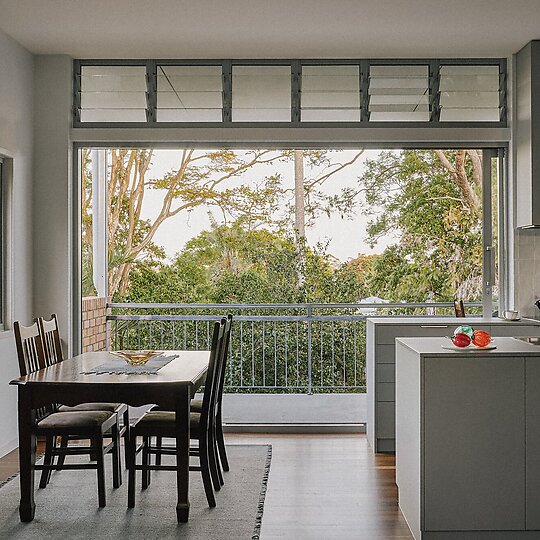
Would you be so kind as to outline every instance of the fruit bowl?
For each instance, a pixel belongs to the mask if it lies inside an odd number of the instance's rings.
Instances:
[[[457,348],[476,348],[480,349],[495,348],[491,345],[492,339],[490,334],[483,330],[475,330],[471,325],[461,325],[455,329],[453,336],[450,338],[453,344]]]
[[[161,351],[151,350],[121,350],[119,351],[111,351],[111,355],[112,354],[121,358],[125,360],[129,364],[135,366],[140,366],[145,364],[149,360],[157,355],[161,354]]]

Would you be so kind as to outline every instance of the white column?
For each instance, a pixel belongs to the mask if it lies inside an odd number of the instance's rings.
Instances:
[[[92,164],[92,204],[93,254],[93,282],[98,296],[103,297],[107,296],[107,191],[106,187],[107,179],[107,151],[104,149],[94,149],[91,154]]]

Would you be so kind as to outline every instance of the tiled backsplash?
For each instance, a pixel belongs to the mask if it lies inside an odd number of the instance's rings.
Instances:
[[[535,300],[540,299],[540,230],[536,229],[517,229],[515,237],[515,280],[514,284],[515,294],[515,309],[519,310],[522,316],[540,316],[540,310],[534,306]]]

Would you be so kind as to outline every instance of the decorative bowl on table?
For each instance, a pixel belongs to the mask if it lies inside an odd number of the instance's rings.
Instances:
[[[151,350],[120,350],[118,351],[111,351],[111,354],[115,355],[125,360],[129,364],[135,366],[140,366],[145,364],[152,358],[161,354],[161,351]]]

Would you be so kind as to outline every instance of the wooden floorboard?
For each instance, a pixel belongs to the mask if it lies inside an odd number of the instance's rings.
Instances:
[[[261,540],[293,539],[312,540],[342,540],[411,539],[411,534],[398,508],[395,478],[395,459],[393,455],[373,454],[364,435],[242,435],[228,435],[228,443],[268,443],[273,445],[273,456],[264,512]]]
[[[0,483],[1,483],[15,474],[19,472],[19,466],[18,449],[16,449],[11,452],[0,458]],[[44,453],[44,443],[38,441],[37,452],[39,454]]]
[[[372,454],[365,435],[311,435],[227,434],[227,444],[271,444],[273,448],[272,461],[264,512],[261,540],[293,539],[310,540],[357,540],[408,539],[412,538],[398,507],[395,480],[395,459],[393,455]],[[18,453],[14,451],[0,459],[0,482],[18,472]],[[37,451],[44,451],[41,444]]]

